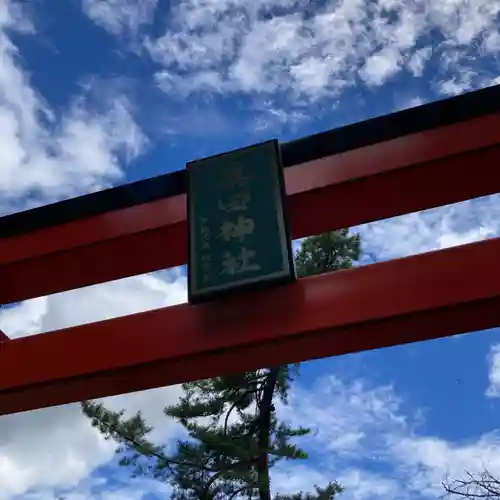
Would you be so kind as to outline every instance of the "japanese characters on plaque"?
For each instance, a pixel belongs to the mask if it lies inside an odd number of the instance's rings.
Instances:
[[[206,300],[238,288],[292,281],[295,277],[291,247],[283,206],[284,193],[282,168],[277,141],[271,141],[251,147],[193,162],[187,164],[188,178],[188,218],[190,236],[188,274],[190,303]]]

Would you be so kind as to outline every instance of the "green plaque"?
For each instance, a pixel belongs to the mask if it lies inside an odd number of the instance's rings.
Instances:
[[[189,261],[188,266],[188,295],[191,304],[240,289],[253,288],[294,281],[295,275],[291,242],[283,205],[285,197],[283,170],[278,142],[270,141],[258,145],[187,163],[188,184]]]

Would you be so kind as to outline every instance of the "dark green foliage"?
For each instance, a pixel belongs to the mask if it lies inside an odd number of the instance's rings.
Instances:
[[[176,450],[172,453],[163,446],[154,444],[148,439],[151,429],[146,424],[140,413],[130,418],[125,418],[123,412],[112,412],[93,402],[82,402],[83,411],[106,438],[115,440],[118,444],[117,452],[120,457],[120,465],[131,468],[133,474],[155,478],[169,483],[173,486],[172,500],[230,500],[234,499],[285,500],[331,500],[343,489],[335,481],[323,488],[316,487],[316,493],[299,493],[291,496],[271,495],[270,469],[282,460],[306,460],[308,455],[295,444],[296,439],[309,433],[309,429],[291,427],[288,423],[278,420],[274,404],[287,404],[290,385],[299,373],[297,365],[270,368],[183,384],[184,394],[176,404],[165,408],[165,415],[179,422],[184,430],[184,438],[177,443]],[[297,274],[302,277],[351,267],[352,261],[359,258],[360,248],[359,237],[351,235],[348,230],[341,230],[305,239],[296,257]]]
[[[330,232],[304,239],[300,250],[295,257],[296,268],[299,277],[311,276],[327,272],[350,268],[355,260],[359,260],[360,250],[360,239],[359,235],[352,235],[347,228],[342,230]]]

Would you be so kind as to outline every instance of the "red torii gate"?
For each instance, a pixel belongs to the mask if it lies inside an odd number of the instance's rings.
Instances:
[[[500,326],[500,238],[306,279],[291,285],[196,306],[185,304],[18,339],[0,338],[0,415],[155,387],[244,370],[418,341]],[[500,85],[338,129],[281,145],[293,238],[297,238],[500,192]],[[187,261],[185,175],[182,171],[0,218],[0,305],[183,264]]]

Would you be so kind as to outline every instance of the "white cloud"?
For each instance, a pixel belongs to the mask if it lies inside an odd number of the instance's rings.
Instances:
[[[0,329],[5,332],[8,332],[9,337],[16,338],[36,334],[42,331],[42,322],[47,310],[47,299],[44,297],[28,300],[12,307],[7,307],[0,310]]]
[[[391,386],[376,386],[363,379],[348,379],[336,376],[323,376],[308,386],[297,386],[293,389],[289,408],[278,408],[282,416],[295,424],[311,428],[313,432],[309,438],[301,438],[315,465],[293,465],[285,472],[280,469],[274,477],[276,490],[290,492],[289,477],[297,477],[293,486],[311,490],[315,484],[323,484],[336,479],[347,488],[343,496],[346,500],[385,499],[435,498],[443,493],[442,481],[449,477],[461,477],[465,469],[474,471],[481,470],[486,467],[493,471],[500,470],[500,435],[493,433],[472,437],[462,442],[451,442],[437,436],[425,434],[423,422],[418,411],[411,407],[411,402],[402,400]]]
[[[432,54],[432,47],[427,47],[415,51],[408,61],[408,67],[411,72],[414,76],[418,77],[422,76],[426,64],[428,60]]]
[[[443,493],[442,482],[450,478],[462,478],[465,470],[474,471],[482,471],[486,469],[493,471],[500,471],[500,436],[495,433],[482,435],[477,439],[462,443],[452,443],[434,436],[419,436],[400,438],[393,446],[394,462],[402,464],[405,468],[406,479],[409,489],[416,492],[420,492],[421,496],[431,498]]]
[[[67,405],[0,417],[0,500],[10,500],[16,495],[25,495],[23,499],[57,499],[56,491],[67,490],[68,494],[64,495],[67,500],[81,498],[92,498],[106,500],[114,498],[120,498],[112,485],[104,484],[99,487],[100,494],[94,497],[89,494],[95,490],[95,479],[90,476],[98,467],[105,465],[114,457],[114,443],[105,440],[83,415],[77,404]],[[164,416],[163,411],[164,406],[175,402],[180,394],[180,388],[176,386],[137,393],[102,400],[108,409],[117,410],[125,409],[129,415],[140,409],[149,423],[156,428],[150,437],[156,442],[168,441],[177,435],[176,425]],[[157,490],[162,486],[153,482],[145,481],[141,483],[133,482],[127,485],[129,499],[141,498],[149,491]]]
[[[485,197],[396,217],[359,226],[352,229],[361,234],[363,248],[366,252],[364,258],[368,261],[372,261],[372,256],[376,256],[377,260],[383,260],[401,257],[442,249],[495,237],[500,235],[500,195],[493,195]]]
[[[326,376],[309,390],[302,388],[293,394],[290,406],[282,409],[284,417],[311,428],[313,432],[313,441],[322,441],[323,452],[339,459],[354,457],[361,459],[363,454],[375,449],[383,449],[384,436],[397,430],[402,432],[406,430],[407,424],[405,417],[400,414],[401,401],[390,386],[368,387],[365,381],[355,380],[347,383],[342,379],[335,376]]]
[[[90,107],[85,97],[76,99],[70,109],[57,118],[41,95],[32,87],[27,73],[21,65],[18,51],[7,35],[7,30],[22,31],[29,35],[34,30],[18,3],[0,2],[0,56],[2,61],[0,76],[0,210],[4,213],[35,204],[43,203],[102,188],[123,176],[122,164],[136,157],[145,146],[145,139],[133,119],[126,99],[116,95],[102,107]],[[77,405],[61,407],[2,417],[0,427],[0,499],[6,499],[34,488],[41,492],[56,487],[77,487],[97,466],[108,461],[113,453],[111,444],[103,440],[82,416]],[[76,290],[71,298],[63,294],[35,299],[0,311],[0,321],[3,329],[13,337],[28,335],[73,324],[158,306],[182,300],[184,287],[178,279],[163,281],[161,272],[158,276],[143,276],[108,284],[96,291],[91,288]],[[141,394],[135,401],[133,396],[127,400],[132,406],[140,401],[152,409],[152,419],[157,418],[159,403],[175,393],[176,388]],[[110,400],[109,405],[118,404],[120,400]]]
[[[45,297],[28,300],[15,306],[0,310],[0,327],[10,338],[15,338],[112,318],[181,303],[187,301],[186,281],[178,269],[136,276],[101,284],[60,293]]]
[[[112,455],[113,451],[111,443],[107,442],[90,427],[90,422],[82,417],[78,406],[73,405],[65,407],[59,407],[20,414],[0,417],[0,499],[6,500],[17,494],[25,493],[29,488],[66,487],[73,487],[89,475],[94,468],[108,460]]]
[[[152,23],[158,0],[82,0],[82,8],[85,14],[96,23],[114,35],[125,37],[129,37],[133,39],[137,36],[142,26]]]
[[[486,50],[486,51],[496,53],[500,52],[500,32],[496,31],[492,31],[494,32],[488,33],[485,37],[484,42],[484,46]]]
[[[498,52],[498,36],[493,25],[499,7],[493,2],[456,0],[443,2],[386,0],[368,3],[362,0],[332,1],[306,20],[300,13],[310,7],[300,0],[255,0],[187,0],[175,3],[165,35],[147,42],[146,47],[162,68],[157,77],[162,87],[172,93],[216,92],[262,94],[267,107],[283,121],[280,110],[273,109],[272,95],[277,92],[310,102],[337,93],[360,77],[370,85],[380,85],[405,68],[417,76],[425,69],[431,48],[414,48],[430,29],[436,27],[449,38],[447,44],[437,48],[442,54],[442,72],[463,70],[461,79],[449,77],[439,84],[442,92],[461,91],[482,82],[457,50],[465,43],[481,38],[481,51]],[[59,119],[31,84],[5,29],[34,31],[15,3],[0,3],[0,208],[3,212],[99,189],[123,177],[123,164],[140,154],[146,143],[125,98],[114,96],[107,106],[96,109],[80,98]],[[499,459],[497,435],[484,435],[473,443],[453,444],[437,437],[417,434],[392,387],[372,387],[363,382],[330,377],[308,394],[298,391],[292,400],[292,416],[317,430],[308,444],[322,446],[324,454],[316,471],[304,466],[278,470],[274,478],[277,488],[302,489],[337,478],[350,489],[345,499],[398,498],[415,491],[433,492],[445,471],[478,465],[479,456],[496,466]],[[95,492],[95,478],[89,479],[91,472],[111,459],[114,448],[97,434],[75,404],[0,418],[0,500],[22,493],[33,500],[55,499],[54,487],[70,489],[65,498],[139,499],[151,485],[135,484],[123,489]],[[185,281],[180,275],[161,272],[31,300],[0,312],[0,328],[14,338],[182,302],[186,299]],[[500,207],[497,196],[360,227],[367,249],[384,259],[486,238],[499,233]],[[83,1],[86,15],[115,35],[135,38],[152,19],[157,1],[133,2],[129,0]],[[105,399],[111,409],[142,410],[155,429],[155,440],[171,440],[177,430],[163,415],[162,406],[178,399],[178,386]],[[360,458],[381,460],[395,469],[395,479],[366,470]],[[493,351],[490,394],[497,396],[496,355]],[[277,6],[285,13],[271,20],[262,15]]]
[[[77,500],[79,490],[88,491],[79,498],[89,498],[87,478],[95,468],[108,462],[114,456],[112,443],[103,440],[82,415],[77,404],[0,417],[0,500],[10,499],[13,495],[25,493],[32,489],[48,496],[39,498],[52,498],[54,487],[67,488],[74,490],[67,498]],[[144,275],[28,301],[0,311],[0,328],[13,338],[132,313],[178,303],[186,300],[186,283],[179,269],[150,275]],[[176,428],[172,421],[167,420],[163,413],[164,406],[176,400],[180,393],[180,388],[176,386],[109,398],[104,400],[107,407],[117,411],[123,408],[130,414],[142,409],[146,419],[156,428],[151,438],[162,441],[175,436]],[[134,494],[130,490],[127,499],[141,498],[147,489],[143,484]],[[113,500],[112,492],[95,498]]]
[[[370,500],[373,498],[382,498],[395,500],[405,496],[404,488],[396,479],[390,478],[365,470],[353,468],[354,469],[348,469],[339,476],[338,481],[346,489],[347,497],[353,500]]]
[[[385,48],[368,57],[363,68],[360,70],[360,75],[363,80],[370,85],[381,85],[397,72],[400,68],[401,60],[401,53],[393,48]]]
[[[0,8],[0,53],[2,61],[0,76],[0,208],[3,213],[99,189],[123,177],[122,164],[136,157],[145,146],[145,139],[132,117],[126,99],[116,95],[102,107],[90,107],[84,97],[76,99],[70,109],[57,118],[41,95],[32,87],[27,73],[21,65],[17,49],[7,35],[6,30],[20,30],[31,35],[33,28],[16,3],[2,2]],[[0,427],[0,496],[2,500],[35,488],[39,491],[52,490],[56,486],[77,487],[97,466],[108,461],[113,452],[111,444],[103,440],[82,416],[77,406],[68,406],[2,417]],[[63,294],[35,299],[0,311],[1,328],[15,338],[82,322],[153,307],[182,300],[183,284],[173,279],[171,285],[159,277],[144,276],[108,284],[97,292],[90,288],[75,291],[72,300]],[[151,392],[140,395],[139,400],[129,399],[130,403],[149,400],[154,420],[160,400],[166,400],[173,389],[166,389],[153,396]],[[118,404],[120,400],[112,400],[109,405]],[[88,297],[94,293],[94,302]],[[87,309],[79,308],[84,302]],[[83,310],[83,316],[76,313]]]
[[[17,30],[28,31],[28,20],[20,17],[18,4],[3,1],[0,13],[0,55],[2,62],[0,78],[0,212],[4,213],[100,189],[122,178],[123,174],[122,165],[140,154],[147,141],[133,119],[128,102],[124,97],[118,95],[97,109],[90,106],[84,97],[75,99],[71,107],[58,119],[40,94],[31,86],[28,74],[22,66],[17,49],[7,35],[6,30]]]
[[[134,44],[134,51],[148,54],[159,66],[153,77],[160,88],[172,99],[184,100],[189,96],[201,96],[204,105],[213,95],[250,98],[259,131],[277,123],[275,113],[282,114],[293,123],[306,120],[336,106],[343,92],[362,83],[370,87],[378,87],[401,75],[416,77],[426,92],[451,95],[495,84],[500,78],[495,60],[499,52],[499,5],[488,0],[448,0],[441,2],[426,0],[328,0],[318,3],[304,0],[176,0],[169,2],[164,17],[154,24],[150,24],[156,1],[122,0],[83,0],[84,12],[97,23],[118,36],[143,29],[141,40]],[[420,79],[427,67],[433,76],[431,82]],[[158,37],[158,28],[164,26],[164,33]]]
[[[91,477],[79,482],[77,486],[73,488],[39,488],[22,495],[21,500],[129,500],[145,500],[151,498],[149,495],[156,493],[160,498],[168,498],[167,496],[171,490],[169,486],[156,482],[137,478],[124,481],[112,482],[117,478]]]
[[[321,472],[315,470],[305,465],[284,466],[280,464],[272,471],[271,480],[271,486],[274,492],[278,492],[282,494],[291,495],[295,494],[301,491],[312,491],[314,486],[324,486],[330,482],[333,478],[329,478]]]
[[[18,32],[27,33],[34,33],[34,28],[28,13],[27,6],[20,3],[14,3],[8,0],[6,0],[0,4],[0,26],[2,29],[7,28],[12,29]]]
[[[500,397],[500,345],[498,344],[492,346],[489,355],[489,374],[488,372],[489,385],[486,391],[486,395],[492,398],[496,398]]]
[[[498,33],[497,24],[500,8],[497,2],[457,0],[434,2],[430,0],[325,1],[320,8],[302,0],[259,0],[252,2],[241,0],[185,0],[172,2],[164,36],[147,40],[145,45],[154,59],[164,67],[156,76],[160,86],[171,96],[195,93],[242,93],[267,98],[277,95],[287,96],[288,107],[336,95],[345,88],[357,84],[358,76],[369,86],[380,86],[402,71],[418,76],[422,75],[432,53],[436,53],[441,64],[433,67],[437,90],[444,93],[453,93],[491,84],[498,75],[489,73],[478,63],[482,56],[498,54]],[[430,32],[440,33],[445,42],[438,44]],[[453,66],[445,62],[451,59],[456,60]]]

